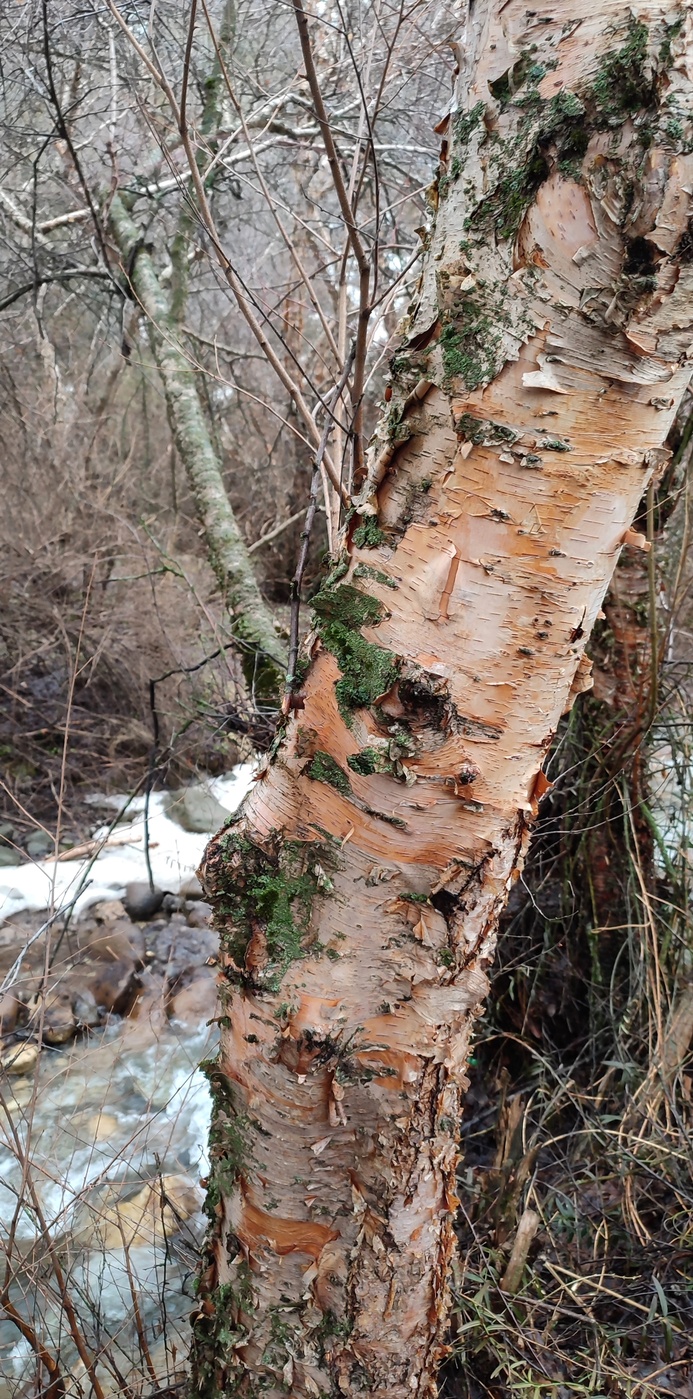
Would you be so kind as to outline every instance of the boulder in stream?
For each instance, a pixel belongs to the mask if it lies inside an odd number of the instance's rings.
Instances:
[[[185,830],[189,832],[206,834],[215,832],[228,820],[231,813],[222,806],[208,788],[199,784],[170,792],[166,803],[167,815]]]
[[[156,887],[152,888],[147,881],[136,881],[126,885],[124,904],[127,914],[135,921],[147,921],[155,916],[161,907],[164,897],[164,891]]]
[[[72,1006],[72,992],[67,988],[49,992],[45,999],[43,1011],[42,1032],[43,1041],[49,1045],[56,1046],[66,1044],[75,1036],[77,1028]],[[41,1024],[40,1007],[38,1006],[36,1016],[37,1029]]]
[[[169,1010],[171,1017],[184,1023],[193,1028],[198,1029],[214,1019],[219,1009],[217,979],[215,974],[209,967],[198,968],[188,983],[176,989],[169,1003]]]
[[[12,990],[9,990],[0,996],[0,1035],[6,1035],[11,1033],[14,1029],[16,1025],[21,1003],[18,998]]]
[[[146,1184],[128,1199],[117,1199],[111,1203],[104,1202],[98,1210],[92,1208],[85,1222],[74,1231],[73,1240],[78,1246],[103,1250],[154,1246],[163,1243],[178,1231],[182,1224],[201,1211],[204,1201],[204,1192],[194,1180],[184,1174],[168,1174]]]
[[[18,1075],[26,1075],[33,1072],[39,1059],[39,1049],[37,1044],[33,1042],[20,1043],[9,1046],[0,1056],[0,1070],[7,1074]]]

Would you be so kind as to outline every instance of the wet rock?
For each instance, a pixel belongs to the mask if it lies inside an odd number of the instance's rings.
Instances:
[[[212,969],[204,967],[199,969],[189,983],[176,990],[169,1004],[169,1010],[171,1017],[192,1027],[198,1028],[214,1018],[218,1013],[218,992],[216,975]]]
[[[0,867],[9,867],[18,865],[21,861],[21,856],[20,852],[4,844],[0,846]]]
[[[135,881],[126,886],[124,903],[126,911],[132,920],[139,921],[146,921],[154,917],[161,907],[164,897],[164,892],[156,887],[152,889],[148,882]]]
[[[73,995],[88,993],[92,996],[97,1006],[108,1012],[121,1015],[127,1013],[137,992],[138,980],[133,960],[118,959],[111,962],[103,961],[96,962],[89,968],[80,968],[72,980]]]
[[[230,813],[218,802],[209,789],[200,784],[170,792],[166,805],[167,815],[186,831],[200,833],[214,833],[228,820]]]
[[[0,981],[6,976],[21,951],[25,952],[21,968],[12,985],[12,990],[22,1004],[26,1004],[32,997],[40,994],[44,981],[45,959],[45,943],[42,937],[31,943],[32,936],[45,922],[45,911],[12,916],[0,924]]]
[[[168,918],[159,918],[149,921],[143,930],[148,956],[156,945],[157,940],[162,931],[168,927]]]
[[[202,899],[205,897],[203,888],[197,876],[193,875],[181,885],[180,894],[187,900],[193,900]]]
[[[167,1023],[166,996],[166,978],[159,972],[148,968],[141,974],[135,996],[129,1009],[125,1037],[128,1047],[140,1049],[157,1042],[165,1031]]]
[[[13,991],[9,991],[0,996],[0,1034],[6,1035],[12,1032],[16,1025],[21,1003],[16,995]]]
[[[211,922],[212,912],[212,906],[201,900],[194,903],[188,912],[187,917],[187,922],[190,927],[201,928],[209,926]]]
[[[155,966],[169,976],[171,980],[178,978],[184,973],[194,968],[203,966],[209,958],[218,952],[218,935],[208,927],[191,928],[180,915],[174,915],[169,923],[162,928],[152,946],[155,956]]]
[[[94,1028],[100,1023],[101,1017],[99,1006],[93,993],[88,986],[83,989],[77,991],[74,995],[72,1006],[74,1016],[79,1028]]]
[[[161,1243],[175,1234],[181,1225],[201,1210],[204,1200],[203,1190],[190,1177],[180,1174],[163,1175],[144,1186],[130,1198],[100,1205],[73,1235],[75,1242],[83,1247],[105,1249],[148,1247]]]
[[[33,832],[26,841],[25,848],[28,855],[35,860],[39,860],[54,850],[54,842],[50,835],[46,832],[38,830]]]
[[[36,1025],[37,1030],[42,1029],[42,1040],[48,1045],[57,1046],[67,1043],[74,1037],[77,1028],[72,1006],[72,996],[69,990],[62,989],[47,995],[43,1004],[42,1016],[40,1003],[30,1008],[30,1014]]]
[[[0,1055],[0,1070],[7,1074],[18,1075],[31,1074],[35,1068],[39,1058],[39,1049],[37,1044],[33,1042],[13,1044]]]
[[[117,899],[100,901],[90,908],[90,919],[100,923],[111,923],[126,916],[125,906],[123,900]]]
[[[90,959],[104,961],[131,961],[134,968],[143,965],[145,958],[145,938],[142,930],[124,915],[111,922],[85,920],[76,927],[79,950]]]
[[[162,903],[162,912],[168,916],[177,912],[184,912],[187,906],[185,898],[180,895],[166,893]]]
[[[116,1117],[108,1113],[102,1111],[92,1115],[87,1122],[87,1130],[91,1138],[95,1141],[109,1141],[116,1137],[118,1130],[118,1121]]]

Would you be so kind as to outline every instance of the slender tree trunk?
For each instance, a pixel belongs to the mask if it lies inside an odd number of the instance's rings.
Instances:
[[[317,598],[302,702],[240,816],[209,847],[202,876],[215,901],[222,943],[224,1013],[220,1059],[209,1070],[215,1101],[208,1203],[211,1228],[195,1323],[194,1380],[203,1395],[431,1397],[444,1344],[448,1266],[454,1247],[457,1134],[470,1038],[487,990],[499,911],[521,869],[532,818],[546,783],[540,767],[562,711],[588,683],[584,646],[648,479],[666,457],[663,443],[689,377],[693,268],[688,260],[691,176],[688,8],[659,3],[574,4],[569,15],[527,9],[523,0],[477,0],[461,44],[460,109],[447,125],[436,223],[407,340],[394,361],[393,399],[376,441],[342,560]]]
[[[152,256],[121,195],[115,193],[109,204],[109,224],[135,295],[147,317],[152,348],[161,377],[170,422],[205,536],[209,557],[230,612],[234,632],[240,643],[245,675],[252,692],[260,696],[274,696],[281,688],[287,659],[269,608],[261,596],[245,541],[238,526],[223,481],[221,468],[200,400],[195,374],[179,339],[180,332],[156,272]]]

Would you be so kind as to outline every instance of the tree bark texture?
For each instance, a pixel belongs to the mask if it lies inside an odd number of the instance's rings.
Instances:
[[[240,816],[210,844],[202,871],[221,933],[223,1014],[220,1060],[208,1068],[215,1101],[208,1206],[211,1226],[195,1321],[194,1382],[204,1395],[432,1397],[444,1341],[456,1195],[457,1135],[470,1039],[487,990],[499,912],[521,870],[533,815],[547,783],[540,768],[562,712],[590,682],[584,647],[647,481],[668,457],[662,446],[689,378],[692,312],[690,103],[691,17],[688,5],[605,2],[531,11],[518,0],[478,0],[460,42],[459,106],[445,123],[437,216],[403,347],[393,362],[393,395],[375,440],[341,560],[317,596],[301,710],[293,714]]]
[[[180,332],[156,272],[152,254],[121,196],[117,192],[109,202],[109,225],[133,291],[147,318],[151,344],[163,386],[170,424],[204,532],[209,558],[230,612],[234,633],[239,640],[245,676],[252,690],[261,695],[276,695],[281,689],[287,659],[269,609],[260,592],[245,541],[237,523],[223,482],[222,471],[201,403],[194,370],[180,340]]]

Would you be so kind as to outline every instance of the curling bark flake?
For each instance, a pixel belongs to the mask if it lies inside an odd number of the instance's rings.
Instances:
[[[448,1266],[453,1250],[458,1127],[470,1036],[486,994],[499,912],[522,865],[532,818],[546,783],[540,768],[562,712],[589,683],[583,650],[644,487],[666,458],[663,443],[689,378],[693,312],[691,246],[691,16],[689,4],[574,1],[568,22],[514,0],[477,0],[460,43],[459,109],[447,120],[436,222],[405,343],[393,364],[393,399],[374,443],[342,558],[316,600],[302,711],[293,714],[241,814],[208,848],[203,873],[221,931],[223,1015],[220,1060],[209,1069],[215,1100],[209,1206],[211,1228],[195,1323],[194,1377],[204,1395],[432,1396],[444,1344]]]

